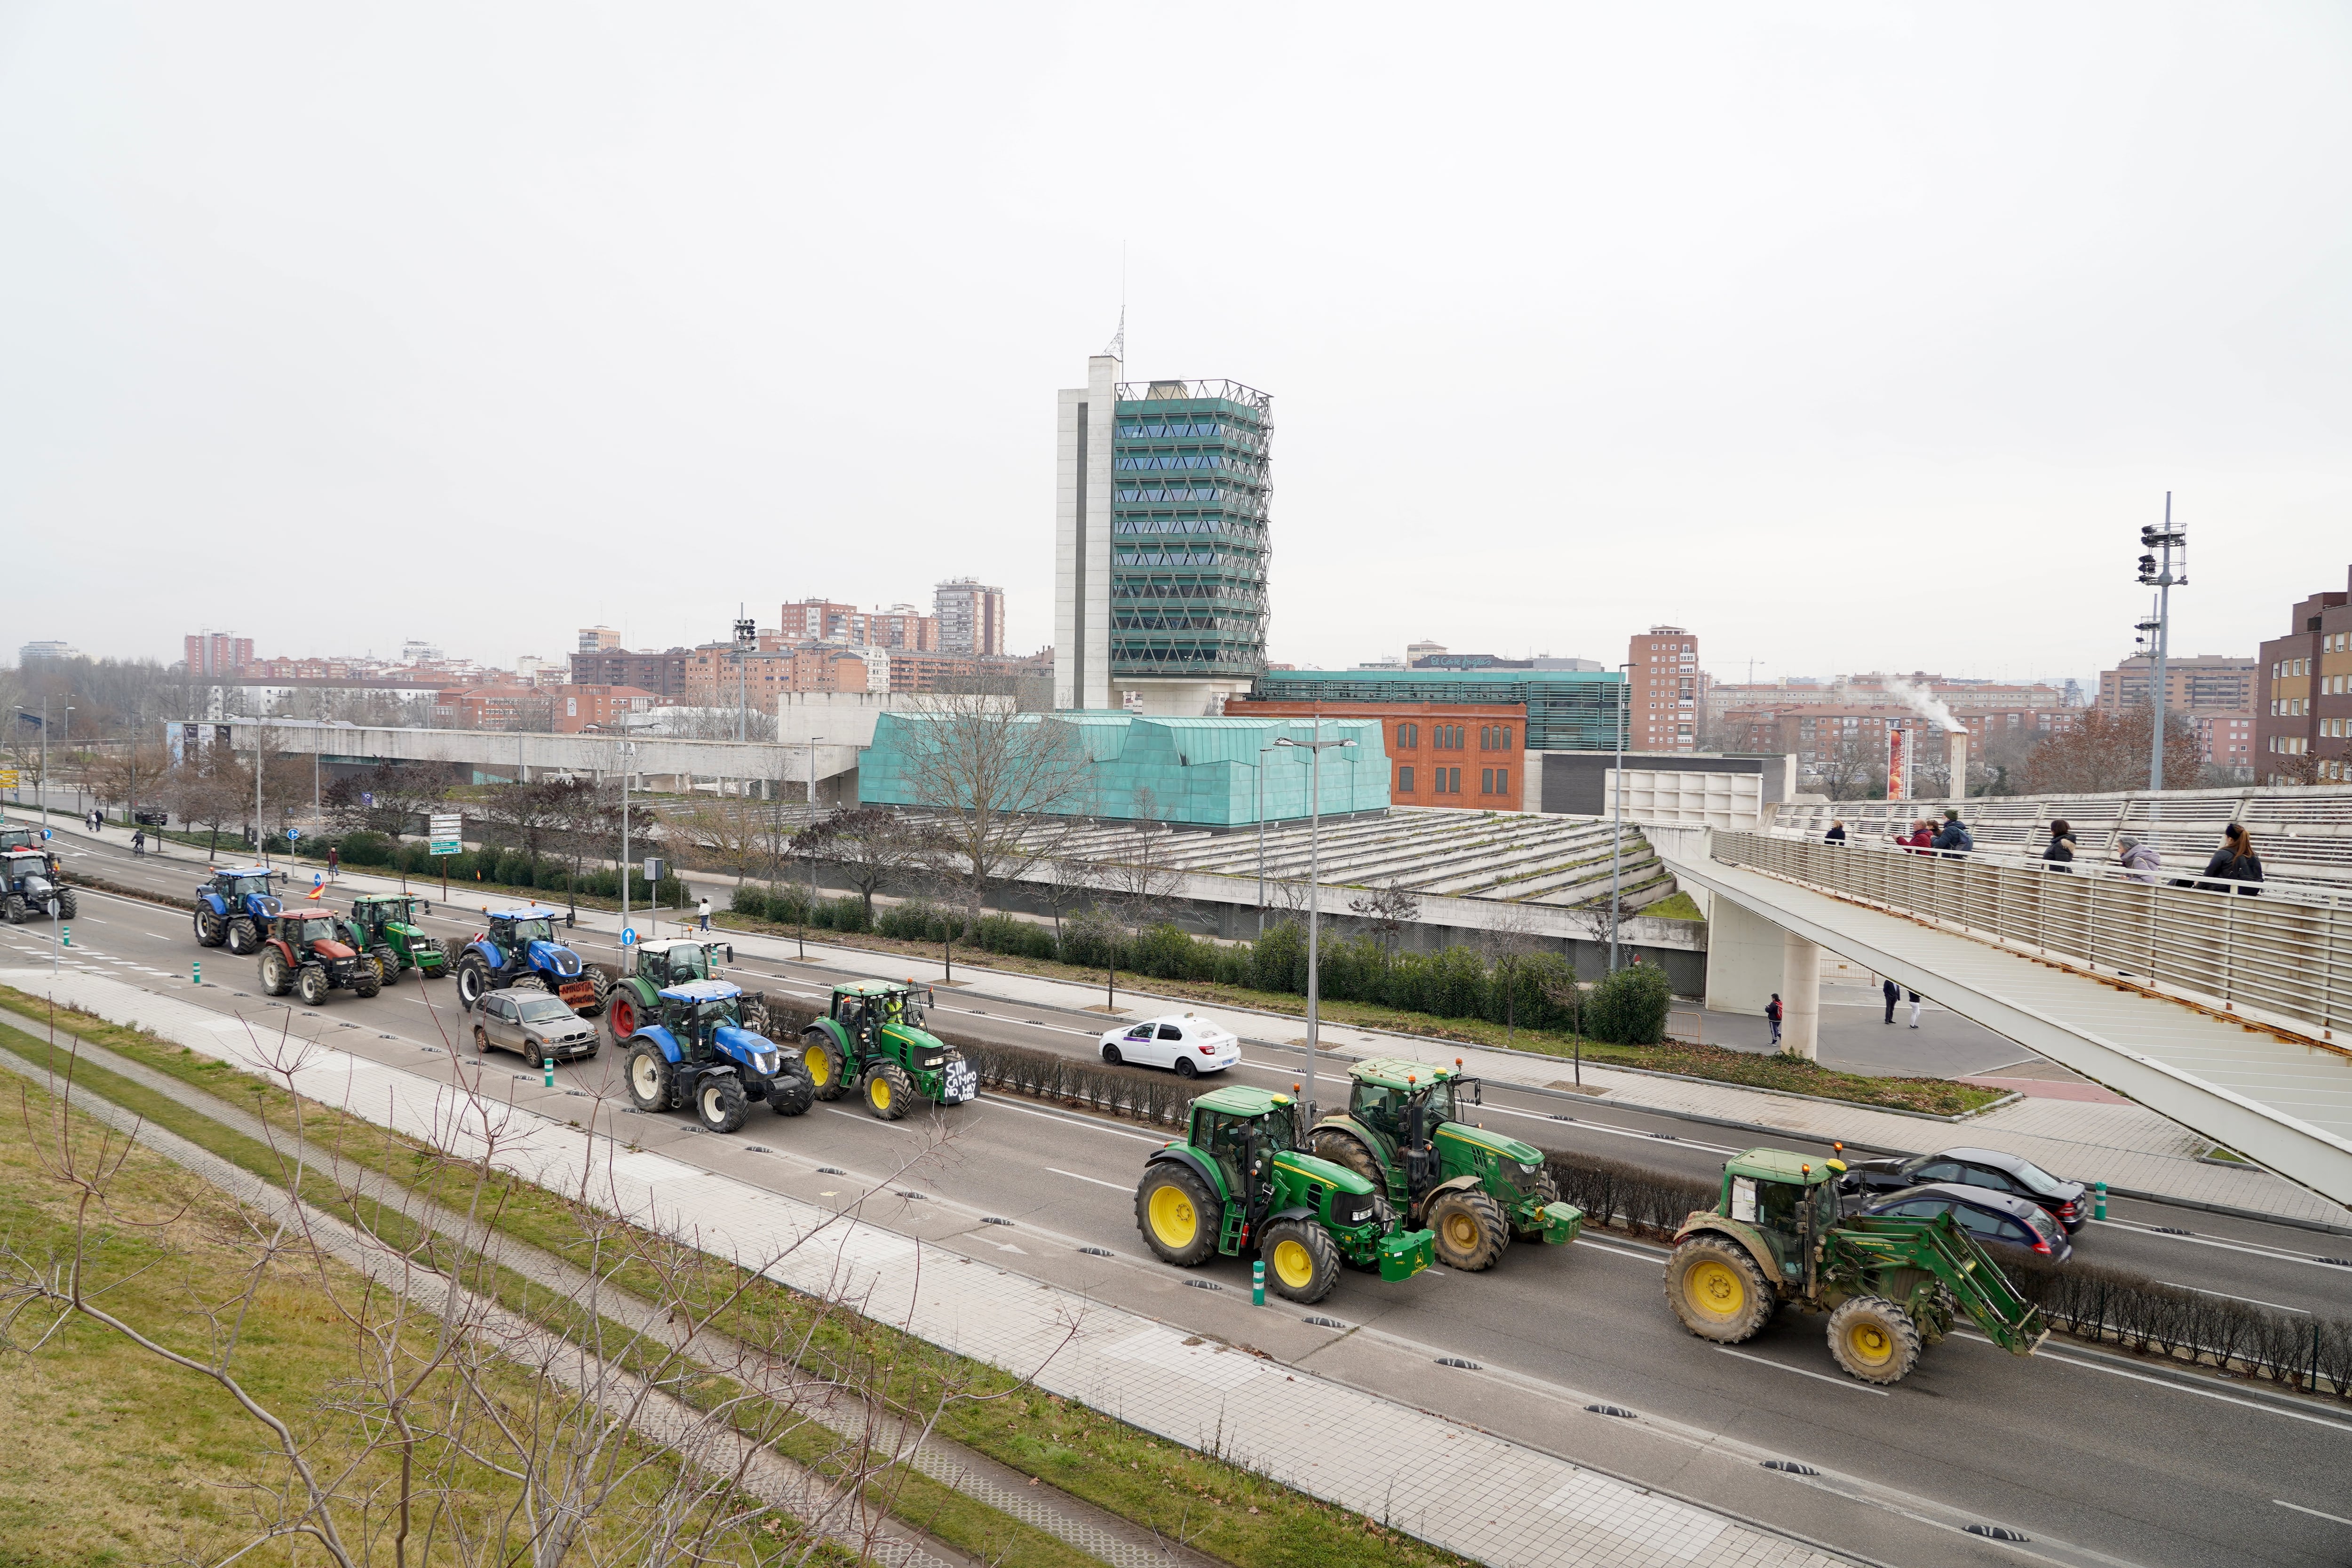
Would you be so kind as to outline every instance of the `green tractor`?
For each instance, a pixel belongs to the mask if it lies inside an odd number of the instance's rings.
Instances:
[[[1190,1268],[1215,1256],[1256,1251],[1265,1264],[1265,1283],[1280,1295],[1304,1304],[1321,1300],[1335,1287],[1341,1264],[1377,1269],[1384,1279],[1404,1280],[1430,1267],[1433,1239],[1428,1230],[1401,1231],[1373,1184],[1352,1170],[1298,1150],[1296,1102],[1287,1095],[1239,1085],[1221,1088],[1192,1101],[1186,1138],[1157,1150],[1148,1160],[1134,1199],[1137,1223],[1151,1250],[1163,1261]]]
[[[385,985],[396,984],[403,971],[415,969],[426,980],[447,973],[450,958],[440,942],[425,932],[418,921],[432,910],[428,900],[413,895],[365,894],[354,899],[348,923],[361,948],[377,961]]]
[[[730,965],[735,962],[731,943],[712,943],[682,938],[633,942],[621,948],[621,972],[607,996],[607,1015],[615,1041],[625,1041],[659,1012],[658,994],[667,988],[724,977],[720,954]],[[741,999],[742,1026],[765,1035],[769,1020],[764,1006],[748,994]]]
[[[835,985],[828,1012],[803,1030],[803,1063],[817,1100],[836,1100],[860,1083],[868,1110],[886,1121],[905,1116],[910,1097],[919,1094],[944,1108],[977,1098],[978,1075],[961,1051],[948,1046],[920,1026],[933,1000],[931,989],[910,981],[902,984],[871,980]]]
[[[1585,1219],[1581,1210],[1562,1201],[1539,1149],[1460,1119],[1465,1089],[1473,1104],[1484,1103],[1482,1084],[1463,1077],[1459,1061],[1451,1068],[1396,1058],[1371,1058],[1353,1065],[1348,1111],[1320,1120],[1307,1137],[1311,1152],[1362,1176],[1405,1223],[1432,1230],[1437,1260],[1453,1269],[1475,1272],[1494,1267],[1514,1237],[1565,1246],[1576,1238]]]
[[[1927,1217],[1843,1217],[1834,1185],[1843,1163],[1757,1148],[1725,1163],[1718,1205],[1689,1215],[1679,1231],[1664,1276],[1666,1301],[1691,1333],[1719,1344],[1738,1344],[1759,1333],[1783,1302],[1827,1314],[1831,1355],[1851,1375],[1870,1384],[1893,1384],[1912,1371],[1924,1347],[1941,1340],[1962,1311],[1993,1342],[2019,1356],[2030,1354],[2049,1333],[2042,1314],[2015,1289],[1994,1259],[1948,1213]]]

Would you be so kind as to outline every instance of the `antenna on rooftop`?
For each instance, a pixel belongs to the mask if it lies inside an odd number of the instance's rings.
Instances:
[[[1118,330],[1105,351],[1106,354],[1124,362],[1126,355],[1126,332],[1125,328],[1127,280],[1127,248],[1124,239],[1122,245],[1120,303]]]

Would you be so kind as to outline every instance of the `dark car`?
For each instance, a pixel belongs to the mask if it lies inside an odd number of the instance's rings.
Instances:
[[[1878,1159],[1853,1163],[1840,1182],[1844,1193],[1868,1198],[1927,1183],[1951,1183],[1988,1189],[2037,1204],[2058,1220],[2071,1236],[2091,1217],[2092,1205],[2084,1184],[2059,1179],[2019,1156],[1988,1149],[1964,1147],[1900,1159]]]
[[[2050,1262],[2063,1263],[2072,1258],[2072,1245],[2060,1223],[2036,1203],[1979,1187],[1949,1183],[1937,1183],[1909,1188],[1866,1201],[1857,1212],[1865,1216],[1927,1217],[1949,1212],[1960,1227],[1999,1254],[2003,1249],[2013,1249]]]
[[[541,988],[518,987],[489,992],[478,1000],[473,1035],[478,1052],[499,1047],[519,1051],[531,1067],[540,1067],[549,1058],[559,1060],[596,1056],[599,1041],[594,1026],[580,1018],[571,1006]]]

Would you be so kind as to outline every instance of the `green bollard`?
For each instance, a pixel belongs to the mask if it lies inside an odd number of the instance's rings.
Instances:
[[[1252,1294],[1254,1306],[1265,1305],[1265,1264],[1263,1258],[1253,1260],[1253,1280]]]
[[[201,960],[192,960],[192,983],[198,986],[202,986]]]
[[[70,948],[70,925],[60,926],[60,945],[67,948]]]
[[[554,1088],[553,1074],[554,1058],[551,1056],[542,1056],[543,1070],[543,1086],[549,1089]]]
[[[2102,1181],[2094,1184],[2095,1197],[2094,1218],[2100,1221],[2105,1220],[2107,1216],[2107,1203],[2108,1192],[2106,1184]]]

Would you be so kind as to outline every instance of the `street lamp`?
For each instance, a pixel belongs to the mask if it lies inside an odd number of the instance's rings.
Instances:
[[[807,792],[808,820],[803,832],[814,827],[816,818],[816,747],[825,737],[813,734],[809,739],[809,768]],[[799,956],[805,959],[805,933],[814,899],[814,855],[812,851],[806,858],[806,889],[798,936]]]
[[[1607,970],[1612,974],[1619,965],[1623,794],[1624,790],[1623,769],[1631,672],[1634,665],[1629,662],[1619,665],[1620,676],[1614,781],[1614,807],[1612,835],[1610,957]]]
[[[1264,808],[1265,754],[1282,742],[1278,741],[1270,742],[1258,748],[1256,791],[1257,818],[1257,884],[1258,935],[1262,941],[1265,933],[1265,821]]]
[[[2157,611],[2152,623],[2142,623],[2141,629],[2152,637],[2151,693],[2152,736],[2149,787],[2153,797],[2159,797],[2164,785],[2164,727],[2165,674],[2168,646],[2168,593],[2172,585],[2185,585],[2185,527],[2176,527],[2171,519],[2171,492],[2167,491],[2163,526],[2144,526],[2140,533],[2144,553],[2138,559],[2138,582],[2158,588]],[[2160,818],[2160,798],[2150,799],[2151,821]],[[2179,552],[2179,572],[2176,575],[2175,550]]]
[[[631,867],[629,849],[629,791],[636,742],[625,740],[618,744],[622,763],[622,810],[620,874],[620,925],[624,934],[630,929],[629,906]]]
[[[747,740],[748,718],[747,688],[747,655],[757,647],[757,631],[755,620],[738,618],[733,624],[733,647],[739,671],[739,722],[738,740],[740,743]],[[739,617],[742,608],[739,602]]]
[[[1309,912],[1307,1036],[1304,1043],[1307,1065],[1303,1082],[1306,1124],[1311,1128],[1315,1120],[1315,1073],[1318,1057],[1319,989],[1318,953],[1319,895],[1319,763],[1322,750],[1354,747],[1354,740],[1323,741],[1319,736],[1319,714],[1313,721],[1313,739],[1304,742],[1281,736],[1272,744],[1311,751]]]

